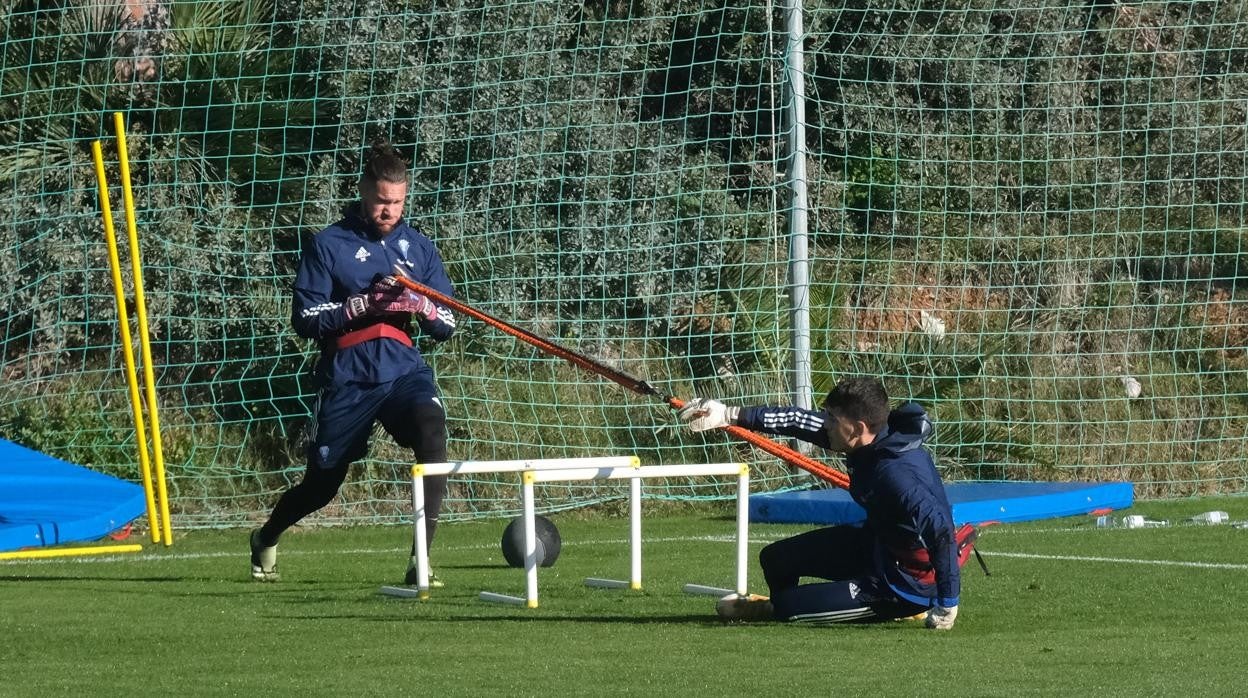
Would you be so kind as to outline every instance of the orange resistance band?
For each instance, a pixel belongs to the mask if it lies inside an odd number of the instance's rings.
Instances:
[[[423,295],[453,310],[475,318],[505,333],[614,382],[639,394],[656,396],[664,400],[673,410],[684,407],[684,400],[664,395],[648,383],[512,325],[404,276],[400,270],[396,270],[396,279],[407,288]],[[802,469],[838,487],[848,489],[849,479],[847,474],[757,433],[735,425],[722,428],[729,433],[792,465]]]

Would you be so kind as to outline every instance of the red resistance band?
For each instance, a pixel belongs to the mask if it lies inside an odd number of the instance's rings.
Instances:
[[[336,347],[341,350],[363,342],[385,337],[396,340],[411,348],[413,343],[407,332],[387,323],[381,322],[347,333],[336,338]]]

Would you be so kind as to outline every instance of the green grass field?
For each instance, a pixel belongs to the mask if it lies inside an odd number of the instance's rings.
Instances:
[[[929,632],[913,621],[817,628],[767,624],[723,624],[714,615],[714,598],[682,594],[683,583],[732,586],[733,523],[724,510],[710,509],[644,520],[644,592],[593,589],[583,586],[585,576],[628,578],[627,520],[576,514],[556,516],[565,543],[560,559],[540,574],[541,608],[495,605],[475,600],[480,589],[523,596],[523,572],[505,567],[498,543],[505,520],[447,524],[440,530],[433,563],[448,585],[427,602],[381,597],[378,586],[399,582],[405,565],[407,528],[295,529],[283,539],[280,551],[281,584],[253,584],[247,574],[245,530],[184,532],[173,547],[108,558],[0,563],[0,665],[6,669],[0,695],[702,695],[1072,695],[1243,695],[1242,665],[1248,649],[1244,607],[1248,597],[1248,528],[1179,524],[1157,529],[1097,529],[1090,516],[989,527],[979,545],[993,575],[967,564],[958,626],[948,633]],[[1233,522],[1248,519],[1248,497],[1140,503],[1130,512],[1173,521],[1213,508],[1230,512]],[[751,528],[752,549],[807,527],[757,524]],[[765,591],[754,567],[751,591]]]

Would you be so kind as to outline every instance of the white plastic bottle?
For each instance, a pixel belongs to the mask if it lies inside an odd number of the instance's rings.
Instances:
[[[1113,528],[1117,527],[1134,529],[1135,528],[1160,527],[1167,526],[1169,522],[1165,520],[1155,520],[1147,519],[1141,515],[1128,515],[1118,518],[1106,515],[1097,516],[1096,524],[1098,528]]]
[[[1168,525],[1168,521],[1164,520],[1150,520],[1141,515],[1130,515],[1122,518],[1121,525],[1127,528],[1140,528],[1163,527]]]
[[[1195,523],[1208,524],[1218,524],[1223,523],[1229,520],[1229,516],[1227,512],[1221,511],[1208,511],[1192,517],[1190,520]]]

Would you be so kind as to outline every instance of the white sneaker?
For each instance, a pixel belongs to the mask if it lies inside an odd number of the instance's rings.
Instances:
[[[249,541],[251,554],[251,575],[254,580],[264,582],[275,582],[280,580],[280,576],[276,569],[276,546],[263,546],[260,540],[260,532],[258,528],[251,532]]]
[[[729,621],[757,622],[774,620],[774,608],[768,597],[755,594],[749,594],[742,596],[734,593],[723,597],[716,603],[716,611],[720,618]]]

